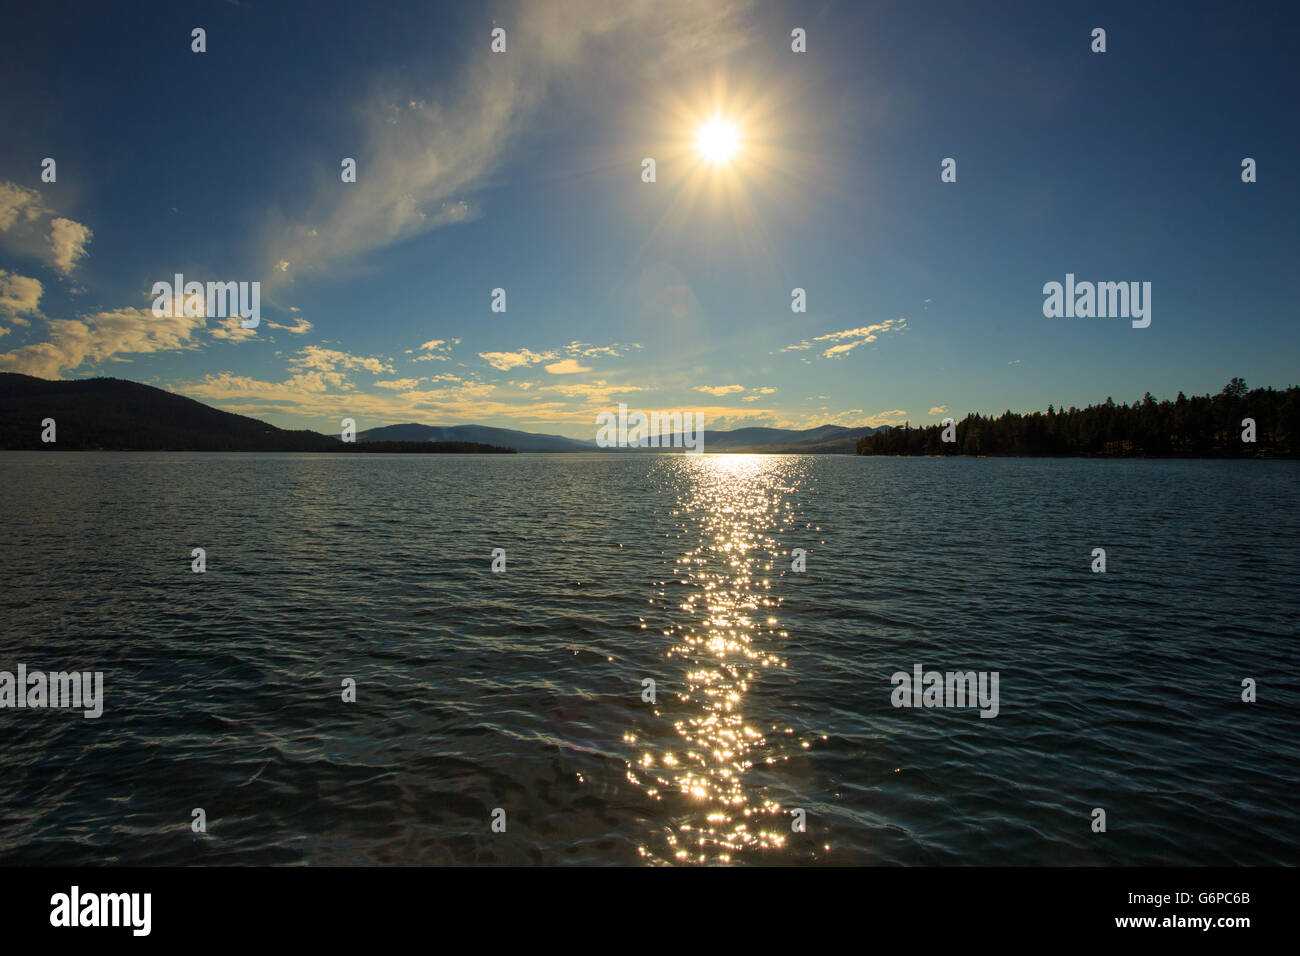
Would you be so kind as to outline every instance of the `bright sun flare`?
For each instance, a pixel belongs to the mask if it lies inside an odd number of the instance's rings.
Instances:
[[[715,117],[704,123],[697,133],[696,144],[699,151],[706,160],[713,163],[722,163],[732,159],[739,146],[739,133],[735,124],[722,118]]]

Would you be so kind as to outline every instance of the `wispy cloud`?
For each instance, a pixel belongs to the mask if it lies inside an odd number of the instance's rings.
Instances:
[[[558,358],[558,353],[554,351],[537,353],[525,348],[512,352],[483,352],[477,354],[494,368],[500,371],[508,371],[514,368],[531,365]]]
[[[538,352],[526,348],[510,351],[478,352],[479,356],[499,372],[549,362],[554,363],[543,367],[551,374],[571,374],[587,372],[592,369],[576,360],[583,357],[620,357],[633,350],[642,348],[640,344],[599,346],[575,341],[567,345]]]
[[[598,0],[531,0],[516,4],[498,18],[507,28],[507,53],[492,54],[486,31],[479,46],[467,48],[457,81],[436,91],[403,73],[378,82],[357,112],[362,118],[350,156],[358,159],[357,183],[342,184],[337,165],[325,172],[297,216],[277,211],[264,236],[268,280],[326,269],[333,263],[373,251],[438,228],[471,220],[482,214],[472,195],[499,169],[513,141],[530,127],[530,120],[562,76],[567,90],[583,88],[580,78],[614,66],[626,72],[635,58],[660,70],[672,67],[705,45],[723,49],[748,42],[750,33],[739,16],[750,5],[740,0],[712,4],[706,13],[694,0],[633,0],[612,4]]]
[[[297,317],[294,325],[290,326],[279,324],[269,320],[265,323],[269,328],[283,330],[293,334],[305,334],[314,328],[313,324],[304,318]]]
[[[822,342],[836,342],[822,351],[822,358],[840,358],[862,345],[876,341],[882,334],[901,332],[907,328],[907,318],[900,317],[896,319],[888,319],[881,323],[829,333],[814,337],[813,341],[805,340],[785,347],[772,354],[812,349],[818,347],[815,343]]]
[[[418,349],[421,353],[412,361],[446,361],[450,359],[453,346],[461,343],[460,337],[450,340],[436,339],[427,341],[421,344]],[[405,354],[412,354],[414,350],[407,349]]]
[[[822,358],[834,358],[841,357],[862,345],[874,342],[883,334],[903,331],[906,327],[906,318],[888,319],[881,323],[822,335],[814,338],[815,342],[832,342],[839,343],[826,348],[822,353]]]
[[[616,343],[608,346],[596,346],[586,343],[575,341],[564,347],[564,351],[571,355],[582,357],[620,357],[633,350],[642,349],[642,344],[631,344],[625,345]]]
[[[628,396],[634,393],[648,391],[644,387],[629,385],[610,385],[604,380],[596,380],[588,383],[569,383],[540,386],[540,392],[561,394],[568,398],[580,398],[595,404],[606,404],[618,398]],[[584,410],[578,414],[588,414]]]

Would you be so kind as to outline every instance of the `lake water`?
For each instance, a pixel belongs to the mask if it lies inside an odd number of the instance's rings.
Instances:
[[[821,456],[404,456],[12,452],[0,454],[4,536],[0,549],[0,669],[103,671],[104,715],[92,720],[72,710],[0,709],[0,863],[414,863],[1300,864],[1300,687],[1297,676],[1300,463],[1278,462],[884,459]],[[977,708],[893,707],[891,674],[923,669],[999,673],[998,716],[984,719]],[[191,549],[206,549],[206,573],[191,571]],[[205,810],[207,833],[191,832],[193,809]],[[1106,833],[1092,832],[1093,808],[1106,810]],[[491,572],[493,548],[505,549],[506,572]],[[1257,681],[1257,702],[1241,701],[1245,678]],[[1106,573],[1091,572],[1096,547],[1106,549]],[[806,550],[806,571],[791,570],[794,548]],[[356,703],[341,699],[347,678],[356,681]],[[655,702],[643,701],[643,680],[655,680]]]

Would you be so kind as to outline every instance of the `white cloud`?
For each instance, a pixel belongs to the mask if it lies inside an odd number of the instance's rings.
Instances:
[[[356,356],[339,350],[328,349],[313,345],[299,350],[295,357],[289,360],[290,364],[300,369],[308,369],[324,373],[334,373],[340,370],[364,370],[375,374],[395,372],[392,365],[377,357]]]
[[[125,308],[102,312],[75,320],[49,320],[50,341],[26,346],[0,354],[0,370],[18,372],[48,378],[57,378],[63,371],[75,369],[86,363],[96,363],[108,360],[121,361],[124,356],[198,347],[193,334],[204,327],[204,319],[200,317],[170,316],[155,317],[150,309]]]
[[[644,387],[624,385],[611,385],[603,379],[587,383],[567,383],[541,386],[539,391],[560,394],[570,398],[581,398],[593,403],[605,404],[615,397],[648,390]]]
[[[0,269],[0,313],[10,318],[15,324],[22,325],[30,324],[21,315],[38,315],[38,305],[43,292],[43,287],[39,280],[19,275]]]
[[[588,343],[574,341],[564,347],[564,351],[573,356],[588,357],[606,356],[613,357],[620,357],[628,351],[643,348],[640,344],[623,345],[618,343],[608,346],[594,346]]]
[[[383,388],[402,392],[413,390],[419,383],[422,380],[418,378],[402,378],[402,379],[378,381],[374,382],[375,387]]]
[[[268,320],[266,324],[270,328],[278,329],[286,331],[292,334],[305,334],[314,328],[313,324],[304,318],[298,317],[294,325],[290,326],[279,324]],[[291,311],[301,311],[292,308]]]
[[[208,330],[210,335],[215,339],[229,341],[244,341],[258,337],[256,329],[242,327],[242,318],[237,315],[220,320],[216,326]]]
[[[544,366],[546,372],[553,374],[568,374],[590,372],[592,368],[579,365],[575,359],[567,358],[560,361]]]
[[[430,361],[434,360],[443,361],[449,360],[453,346],[461,343],[460,337],[450,340],[437,339],[426,341],[418,347],[424,354],[418,356],[412,361]],[[413,350],[407,350],[408,354]]]
[[[93,234],[87,226],[70,219],[58,216],[42,202],[40,192],[7,182],[0,182],[0,233],[6,246],[17,253],[35,257],[65,275],[70,273],[78,260],[86,256],[86,248]]]
[[[514,352],[483,352],[477,354],[493,367],[501,371],[508,371],[513,368],[531,365],[558,358],[558,353],[554,351],[537,353],[525,348]]]
[[[881,323],[826,334],[813,338],[817,342],[834,342],[839,343],[826,348],[822,354],[822,358],[839,358],[862,345],[876,341],[881,334],[900,332],[907,328],[905,318],[888,319]],[[798,345],[787,346],[783,351],[788,351],[811,347],[811,343],[805,342]]]
[[[478,356],[500,371],[548,362],[554,363],[544,368],[552,374],[571,374],[587,372],[592,369],[580,363],[577,358],[588,357],[619,357],[629,351],[643,348],[640,344],[627,345],[616,343],[606,346],[597,346],[575,340],[567,345],[538,352],[525,348],[507,352],[480,352]],[[567,354],[568,358],[561,357]]]
[[[695,386],[693,390],[719,397],[729,394],[745,391],[744,386],[738,385],[726,385],[722,386]]]
[[[65,218],[54,218],[51,224],[50,243],[54,265],[60,271],[66,274],[70,272],[77,260],[85,256],[86,252],[85,248],[92,236],[91,229],[81,224]]]
[[[0,182],[0,231],[6,232],[13,228],[21,220],[32,221],[48,212],[40,203],[38,192],[17,185],[11,182]]]
[[[866,418],[865,424],[871,427],[879,427],[885,425],[901,425],[907,421],[907,410],[896,409],[877,413]],[[861,409],[847,414],[861,416]]]

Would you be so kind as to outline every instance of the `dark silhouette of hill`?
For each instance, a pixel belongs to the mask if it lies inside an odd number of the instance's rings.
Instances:
[[[194,400],[144,384],[110,378],[53,381],[11,373],[0,373],[0,448],[11,449],[249,451],[344,451],[342,441],[309,430],[287,431],[252,418],[215,409]],[[48,417],[56,421],[56,442],[52,445],[41,442],[42,421]]]
[[[472,442],[379,442],[363,446],[307,430],[284,430],[252,418],[215,409],[194,400],[147,385],[111,378],[53,381],[12,373],[0,373],[0,449],[328,452],[393,453],[510,453],[513,449]],[[50,445],[41,441],[42,423],[47,417],[55,421],[56,441]]]
[[[178,394],[127,380],[100,378],[60,381],[0,372],[0,449],[338,452],[463,453],[600,451],[593,438],[588,441],[481,425],[432,426],[413,423],[380,427],[359,432],[356,442],[344,443],[338,438],[308,430],[288,431],[247,416],[219,410]],[[853,453],[855,440],[877,429],[825,425],[805,430],[751,427],[728,431],[705,430],[705,451],[759,451],[773,453]],[[42,420],[55,419],[56,443],[41,442]],[[656,452],[661,449],[608,449],[612,451]],[[681,442],[664,451],[681,452]]]
[[[357,434],[357,443],[399,442],[404,443],[437,442],[465,442],[507,447],[522,452],[586,452],[598,450],[593,442],[584,442],[560,436],[532,433],[510,429],[477,425],[437,426],[409,423],[367,429]]]
[[[855,429],[831,424],[804,430],[752,427],[728,431],[705,431],[704,450],[779,453],[856,453],[867,455],[964,455],[1150,457],[1300,457],[1300,387],[1250,389],[1237,377],[1218,394],[1158,402],[1150,394],[1129,406],[1112,400],[1082,409],[983,416],[972,412],[955,425],[955,442],[942,442],[943,426]],[[11,373],[0,373],[0,449],[235,451],[389,453],[494,453],[514,451],[594,451],[596,443],[485,426],[396,425],[362,432],[352,444],[309,430],[286,430],[145,384],[110,378],[55,381]],[[57,441],[52,445],[41,442],[42,422],[48,418],[56,421]],[[1242,441],[1243,420],[1254,419],[1256,442]]]

